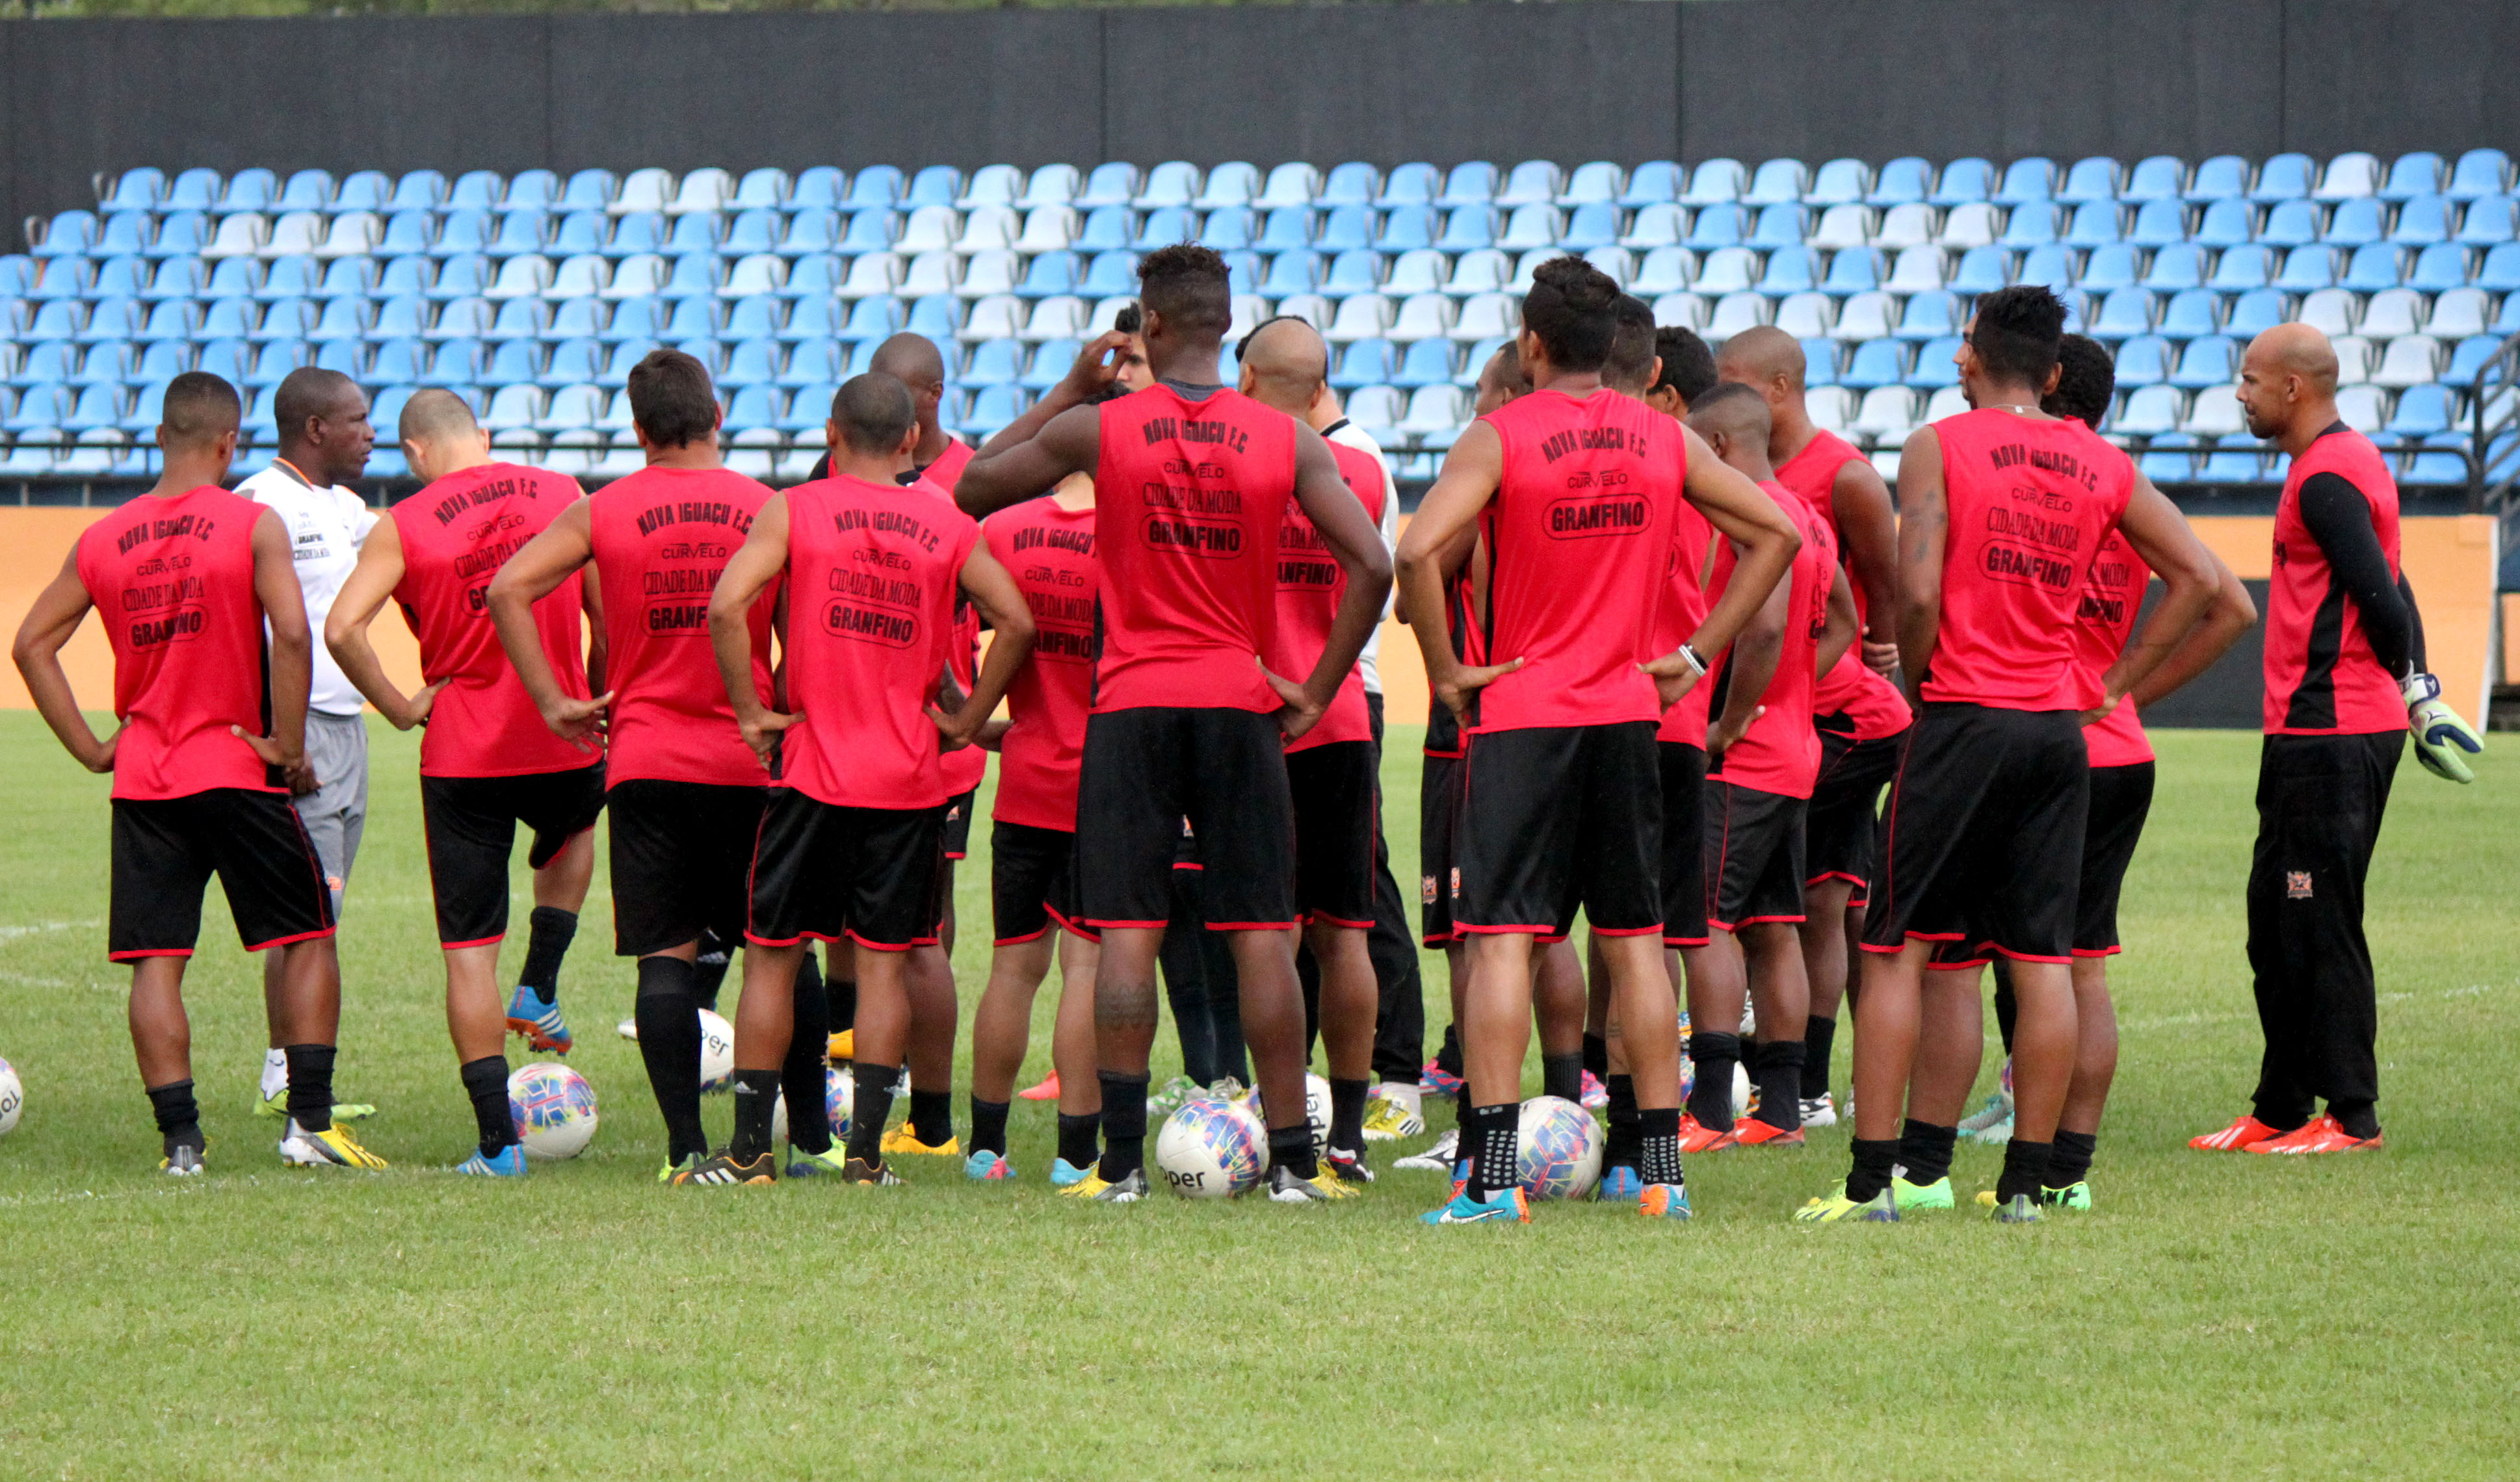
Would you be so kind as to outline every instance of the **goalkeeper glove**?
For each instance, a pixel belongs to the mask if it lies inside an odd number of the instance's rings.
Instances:
[[[2435,675],[2414,672],[2402,683],[2402,696],[2407,703],[2418,760],[2430,773],[2458,784],[2472,784],[2475,775],[2464,757],[2482,754],[2481,737],[2441,698],[2441,686]]]

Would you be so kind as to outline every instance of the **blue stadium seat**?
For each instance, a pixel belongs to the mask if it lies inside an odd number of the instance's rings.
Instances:
[[[1230,160],[1220,164],[1197,180],[1193,187],[1196,196],[1187,203],[1202,211],[1254,205],[1263,186],[1263,179],[1257,167],[1247,161]]]
[[[1681,203],[1693,207],[1702,207],[1736,202],[1749,181],[1747,168],[1739,161],[1726,157],[1704,160],[1689,172],[1687,189],[1680,198]]]
[[[476,169],[459,175],[450,189],[447,203],[449,209],[496,210],[504,203],[507,192],[506,183],[497,171]]]
[[[224,180],[216,170],[201,167],[185,169],[175,177],[159,206],[164,211],[209,211],[215,208],[224,187]]]
[[[144,382],[170,379],[193,369],[196,358],[192,345],[188,341],[168,340],[145,344],[142,348],[135,376]],[[364,381],[366,368],[363,362],[355,379]],[[7,348],[13,358],[17,347],[12,345]]]
[[[2083,202],[2075,207],[2063,240],[2067,245],[2088,249],[2123,241],[2125,229],[2125,211],[2115,202],[2100,201]]]
[[[2440,155],[2428,151],[2403,154],[2392,164],[2386,180],[2377,194],[2383,200],[2402,202],[2440,192],[2446,182],[2446,166]]]
[[[1360,161],[1346,161],[1331,167],[1315,197],[1315,204],[1327,207],[1371,206],[1381,187],[1380,172],[1371,163]]]
[[[2453,348],[2450,364],[2440,378],[2442,384],[2456,387],[2474,386],[2482,369],[2493,359],[2506,337],[2493,334],[2479,334],[2460,339]]]
[[[1626,173],[1615,161],[1596,160],[1580,164],[1571,174],[1556,199],[1558,204],[1579,208],[1594,204],[1616,204],[1626,185]]]
[[[1833,254],[1822,291],[1840,297],[1878,289],[1887,274],[1882,256],[1875,248],[1843,249]]]
[[[2388,235],[2388,210],[2385,202],[2377,198],[2365,197],[2339,202],[2318,240],[2331,245],[2348,247],[2358,247],[2384,240]]]
[[[1799,204],[1773,204],[1759,208],[1754,227],[1745,239],[1745,245],[1764,249],[1802,246],[1809,229],[1808,215]]]
[[[617,259],[633,255],[663,252],[671,230],[660,212],[639,211],[626,213],[614,218],[611,236],[598,250],[604,255]],[[571,249],[564,241],[558,249],[565,251]]]
[[[1308,207],[1282,206],[1269,209],[1262,221],[1262,226],[1254,245],[1257,250],[1272,252],[1305,249],[1313,246],[1316,224],[1316,213]]]
[[[1820,254],[1810,247],[1795,246],[1771,252],[1758,284],[1758,292],[1772,297],[1818,290],[1823,276]]]
[[[2501,150],[2489,148],[2468,151],[2457,159],[2446,192],[2453,200],[2471,202],[2511,192],[2512,186],[2512,166],[2508,157]]]
[[[1413,161],[1396,166],[1384,180],[1372,203],[1386,209],[1407,205],[1426,205],[1431,203],[1442,189],[1442,175],[1429,163]]]
[[[781,384],[801,388],[848,380],[848,350],[834,338],[812,338],[793,344],[779,378]],[[827,391],[820,404],[828,411],[830,397]]]
[[[124,296],[95,301],[91,305],[88,319],[75,337],[81,342],[93,343],[103,341],[132,339],[146,326],[145,312],[137,299]]]
[[[32,323],[19,334],[19,338],[27,342],[73,339],[86,323],[87,304],[77,299],[56,299],[36,305]],[[251,306],[249,301],[245,301],[248,311]]]
[[[2469,281],[2472,256],[2466,247],[2453,244],[2440,244],[2422,248],[2406,278],[2406,285],[2427,293],[2440,293],[2465,286]],[[2393,272],[2402,263],[2404,254],[2399,248],[2380,245],[2358,251],[2345,286],[2362,291],[2362,283],[2367,280],[2384,289],[2395,284],[2378,282],[2384,268]],[[2372,254],[2366,279],[2364,254]]]
[[[152,211],[158,209],[165,197],[168,187],[166,174],[158,168],[144,166],[122,171],[99,208],[106,211]]]
[[[220,194],[216,209],[221,214],[268,211],[278,193],[278,181],[274,172],[268,168],[254,167],[242,170],[230,178]]]
[[[1996,184],[1995,168],[1990,160],[1974,157],[1963,157],[1946,164],[1928,201],[1931,204],[1946,207],[1990,200]]]
[[[1149,251],[1181,242],[1193,240],[1198,233],[1198,224],[1194,214],[1183,207],[1166,207],[1147,212],[1137,237],[1130,247],[1141,252]]]
[[[2101,292],[2137,284],[2164,294],[2202,285],[2211,264],[2207,250],[2192,244],[2179,244],[2163,247],[2153,254],[2149,265],[2140,268],[2141,254],[2131,247],[2097,249],[2087,264],[2080,285],[2088,292]],[[2259,249],[2235,247],[2231,251],[2247,253]]]
[[[2174,295],[2161,313],[2156,332],[2167,339],[2182,341],[2223,333],[2222,296],[2212,290],[2197,289],[2184,291]]]
[[[1671,160],[1650,160],[1640,164],[1630,174],[1626,185],[1618,199],[1621,205],[1630,209],[1639,209],[1650,205],[1677,202],[1682,192],[1684,173],[1681,165]]]
[[[902,220],[899,214],[889,209],[860,209],[848,215],[845,235],[835,249],[840,253],[853,255],[889,249],[901,238]]]
[[[725,371],[718,379],[721,384],[734,387],[767,386],[775,383],[783,368],[783,358],[778,340],[764,338],[749,338],[737,341],[729,355]]]
[[[2237,338],[2245,340],[2292,318],[2293,310],[2289,296],[2277,289],[2260,289],[2239,294],[2232,302],[2225,327],[2227,333]]]
[[[94,283],[94,264],[85,257],[66,256],[51,259],[43,263],[41,273],[28,296],[40,300],[81,299],[91,295]]]
[[[1736,204],[1721,203],[1701,208],[1696,212],[1684,245],[1694,250],[1703,252],[1743,243],[1749,226],[1748,214]]]
[[[136,381],[137,358],[132,345],[126,341],[98,343],[88,347],[71,382],[82,386],[97,385],[118,386]]]
[[[375,258],[366,256],[337,258],[327,265],[323,278],[314,286],[311,296],[327,299],[351,296],[366,297],[376,295],[379,281]],[[162,265],[158,276],[162,280],[167,276]]]
[[[1363,386],[1388,382],[1397,372],[1400,356],[1387,339],[1372,337],[1354,341],[1337,349],[1336,362],[1328,381],[1333,388],[1347,392]],[[1434,339],[1420,343],[1444,343]]]
[[[2102,300],[2090,332],[2093,337],[2105,340],[2121,340],[2152,333],[2159,314],[2156,295],[2138,287],[2113,290]]]
[[[1340,252],[1332,260],[1320,290],[1332,297],[1380,290],[1385,280],[1387,261],[1380,253],[1368,249],[1355,249]],[[1126,293],[1129,290],[1122,286],[1114,292]],[[1110,296],[1089,292],[1087,296]]]
[[[336,193],[336,184],[330,172],[320,169],[302,169],[292,173],[274,202],[273,209],[280,212],[302,211],[324,212],[331,209]]]
[[[499,387],[538,383],[544,372],[543,348],[538,341],[519,339],[497,344],[483,378],[483,384]]]
[[[2497,294],[2520,291],[2520,243],[2506,243],[2489,248],[2474,280],[2477,286]]]
[[[2406,252],[2383,242],[2356,249],[2337,281],[2338,285],[2358,292],[2368,293],[2400,286],[2405,282]],[[2304,281],[2293,274],[2294,263],[2288,259],[2285,272],[2276,285],[2298,292],[2304,287]]]
[[[388,210],[424,209],[435,210],[444,208],[448,194],[447,182],[442,172],[432,169],[415,169],[405,173],[396,181],[393,194],[385,205]],[[230,190],[234,193],[236,183],[232,180]]]
[[[1256,216],[1248,207],[1234,206],[1208,212],[1196,240],[1199,245],[1220,251],[1247,249],[1253,246],[1257,224]]]
[[[1815,174],[1805,198],[1807,202],[1820,207],[1863,202],[1872,187],[1871,167],[1864,160],[1841,157],[1824,162]]]
[[[2317,167],[2308,156],[2300,153],[2287,153],[2271,157],[2260,166],[2254,188],[2248,192],[2250,199],[2264,202],[2310,197],[2313,192]],[[2245,173],[2246,165],[2242,162],[2238,167]],[[2204,173],[2200,168],[2200,183]]]
[[[371,374],[379,382],[391,384],[422,382],[427,378],[428,348],[421,339],[411,337],[381,340],[375,343]],[[212,370],[213,346],[204,346],[200,368]],[[382,428],[391,425],[380,418],[376,424]]]
[[[382,212],[392,194],[392,181],[379,170],[360,170],[343,177],[336,188],[332,209],[337,212],[364,211]]]
[[[2095,202],[2113,202],[2120,196],[2123,171],[2118,161],[2108,157],[2089,157],[2076,161],[2067,173],[2063,183],[2055,192],[2055,198],[2061,202],[2074,205]]]
[[[1621,214],[1617,205],[1607,202],[1596,202],[1577,207],[1558,242],[1570,251],[1581,252],[1618,245],[1621,235]]]
[[[693,295],[669,301],[671,311],[665,328],[659,337],[673,340],[717,337],[725,326],[721,301],[709,296]]]
[[[449,300],[442,304],[427,337],[441,340],[460,338],[474,339],[486,337],[495,323],[495,312],[487,299],[473,296]],[[275,304],[265,322],[265,336],[274,322],[287,306]]]
[[[281,257],[270,263],[260,286],[252,295],[265,301],[275,301],[286,298],[315,296],[322,288],[322,271],[313,259],[301,256]]]
[[[1935,337],[1920,344],[1907,385],[1928,392],[1958,387],[1959,381],[1956,356],[1962,341],[1957,334]]]
[[[2176,371],[2168,378],[2172,384],[2184,388],[2195,389],[2229,385],[2236,381],[2239,355],[2237,344],[2227,337],[2213,335],[2189,340],[2180,355]]]
[[[890,210],[900,205],[904,192],[904,179],[901,169],[891,165],[873,165],[860,170],[848,183],[848,192],[842,203],[849,210],[882,209]],[[800,176],[800,194],[807,182]]]
[[[1388,383],[1408,389],[1456,382],[1468,368],[1463,364],[1462,344],[1449,338],[1435,337],[1418,340],[1409,345],[1397,372],[1389,378]]]
[[[771,250],[789,258],[838,251],[843,240],[842,220],[838,212],[828,208],[812,208],[786,215],[784,229],[780,230]],[[742,225],[739,221],[739,232],[730,236],[731,243],[742,234]]]
[[[1836,385],[1842,373],[1845,357],[1843,348],[1836,340],[1825,337],[1807,337],[1800,342],[1806,358],[1805,382],[1807,386]]]
[[[2182,192],[2183,199],[2192,202],[2207,202],[2248,196],[2252,177],[2249,161],[2237,156],[2224,155],[2209,157],[2198,164]],[[2145,168],[2155,161],[2148,160],[2138,166],[2135,185],[2144,185]],[[2307,176],[2295,194],[2307,194]]]
[[[2053,202],[2042,200],[2023,203],[2012,208],[2004,230],[1998,239],[2000,245],[2015,248],[2023,248],[2054,243],[2060,240],[2062,225],[2061,213]]]
[[[155,218],[147,212],[127,211],[108,214],[104,220],[96,250],[102,255],[147,254],[155,239]]]
[[[999,339],[985,341],[973,346],[969,361],[959,380],[963,385],[975,386],[1018,382],[1023,369],[1023,346],[1015,340]]]
[[[168,214],[157,220],[152,240],[143,252],[147,256],[163,259],[199,254],[211,239],[208,221],[202,212],[189,211]]]
[[[118,256],[104,259],[91,292],[98,298],[120,297],[137,297],[144,293],[154,278],[145,260],[134,256]]]
[[[389,257],[429,253],[437,236],[437,218],[432,211],[400,211],[386,218],[384,234],[377,249],[377,255]]]
[[[2513,241],[2520,236],[2520,209],[2515,209],[2514,199],[2506,195],[2477,199],[2467,205],[2456,234],[2456,241],[2465,245],[2489,247]]]
[[[486,256],[473,255],[443,260],[427,295],[438,300],[483,295],[494,283],[494,274]]]
[[[1957,295],[1947,291],[1934,291],[1911,295],[1905,305],[1901,321],[1895,333],[1899,338],[1914,341],[1926,340],[1957,333],[1965,319]]]
[[[386,259],[376,292],[382,296],[412,295],[426,296],[433,292],[438,279],[437,265],[426,256],[412,255]],[[214,294],[220,291],[214,274],[211,291]]]
[[[2000,204],[2018,205],[2036,202],[2048,202],[2054,198],[2058,171],[2052,160],[2042,157],[2024,157],[2014,160],[2004,169],[2001,185],[1992,198]]]
[[[2013,273],[2013,282],[2046,286],[2062,294],[2067,293],[2082,277],[2078,251],[2061,244],[2033,248],[2021,257]]]
[[[1852,362],[1841,376],[1839,383],[1857,391],[1905,384],[1910,367],[1911,347],[1894,338],[1868,339],[1857,346]]]
[[[800,300],[832,296],[843,287],[848,275],[837,256],[824,252],[795,258],[785,282],[778,291],[781,296]]]
[[[1202,175],[1195,165],[1186,161],[1174,160],[1159,163],[1148,172],[1133,203],[1142,209],[1189,208],[1200,193]]]
[[[2411,443],[2456,430],[2459,399],[2455,392],[2441,384],[2426,383],[2408,387],[2400,394],[2397,404],[2383,429],[2389,438]]]
[[[1439,249],[1456,253],[1497,246],[1497,213],[1491,205],[1466,205],[1450,211],[1445,218],[1443,234],[1433,245]]]
[[[600,342],[590,337],[562,338],[554,343],[541,380],[544,386],[556,388],[596,382],[603,376],[604,348]]]
[[[307,337],[319,342],[341,340],[364,340],[374,330],[375,306],[369,299],[358,297],[341,297],[325,301],[318,322]],[[542,308],[538,301],[518,300],[518,305],[531,302],[533,307]]]
[[[1743,203],[1755,209],[1782,203],[1800,203],[1808,189],[1810,171],[1800,159],[1780,157],[1767,160],[1758,166],[1741,198]]]
[[[276,385],[289,375],[311,362],[312,347],[302,339],[289,338],[269,341],[255,346],[250,367],[241,384],[251,389]]]
[[[13,384],[23,388],[58,382],[67,383],[74,380],[82,352],[68,340],[55,340],[32,345],[9,378]]]
[[[2116,379],[2121,387],[2144,386],[2168,382],[2175,352],[2167,340],[2155,336],[2139,336],[2128,339],[2118,347],[2116,358]]]
[[[673,344],[674,348],[698,360],[708,369],[712,379],[722,378],[725,372],[726,352],[724,345],[712,337],[696,337],[681,340]]]
[[[964,192],[964,178],[960,170],[950,165],[930,165],[920,170],[913,178],[903,203],[907,210],[928,205],[953,205]]]
[[[2449,198],[2435,194],[2415,198],[2401,205],[2395,224],[2389,229],[2388,240],[2398,245],[2422,247],[2451,240],[2458,223],[2458,211]]]

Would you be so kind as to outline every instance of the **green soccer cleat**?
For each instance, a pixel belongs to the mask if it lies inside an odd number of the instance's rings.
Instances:
[[[1994,1206],[1991,1217],[1995,1222],[2012,1225],[2041,1223],[2044,1219],[2037,1200],[2027,1194],[2017,1194],[2007,1201],[2001,1201]]]
[[[1148,1094],[1146,1110],[1150,1121],[1158,1118],[1167,1117],[1190,1100],[1206,1094],[1206,1089],[1185,1075],[1175,1075]]]
[[[695,1171],[703,1159],[703,1154],[686,1154],[682,1160],[664,1165],[655,1177],[659,1184],[669,1184],[674,1183],[677,1175],[686,1171]]]
[[[1901,1218],[1891,1190],[1886,1188],[1870,1200],[1860,1202],[1849,1199],[1842,1186],[1828,1196],[1812,1198],[1792,1217],[1796,1223],[1895,1222]]]
[[[1928,1185],[1913,1184],[1901,1177],[1894,1177],[1891,1185],[1892,1198],[1901,1212],[1936,1210],[1949,1211],[1957,1207],[1951,1180],[1946,1176]]]
[[[836,1144],[820,1152],[811,1152],[796,1148],[791,1143],[789,1149],[789,1159],[785,1170],[786,1176],[800,1178],[841,1177],[845,1172],[847,1160],[844,1145]]]
[[[2039,1201],[2043,1206],[2072,1212],[2090,1212],[2092,1206],[2091,1190],[2087,1181],[2079,1181],[2065,1188],[2043,1188]]]

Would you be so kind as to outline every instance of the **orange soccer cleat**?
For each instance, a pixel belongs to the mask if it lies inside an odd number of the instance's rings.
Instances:
[[[1736,1122],[1735,1128],[1719,1131],[1708,1128],[1684,1111],[1679,1124],[1680,1149],[1685,1154],[1693,1154],[1732,1145],[1740,1123]]]
[[[2347,1152],[2381,1146],[2385,1138],[2377,1131],[2369,1139],[2359,1139],[2350,1134],[2332,1114],[2322,1114],[2292,1133],[2260,1141],[2247,1147],[2251,1153],[2280,1155]]]
[[[1017,1092],[1019,1098],[1032,1100],[1057,1100],[1060,1094],[1060,1084],[1058,1071],[1054,1068],[1044,1080],[1036,1085]]]
[[[2223,1130],[2190,1139],[2188,1146],[2200,1150],[2248,1150],[2259,1144],[2283,1135],[2276,1129],[2259,1120],[2253,1114],[2243,1114]]]
[[[1770,1145],[1788,1146],[1804,1145],[1807,1140],[1801,1127],[1781,1129],[1757,1118],[1747,1118],[1737,1122],[1728,1141],[1718,1144],[1716,1148]]]

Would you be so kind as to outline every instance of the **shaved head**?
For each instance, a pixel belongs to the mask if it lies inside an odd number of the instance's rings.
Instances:
[[[165,447],[191,450],[207,447],[240,429],[243,408],[240,394],[232,384],[212,373],[196,371],[180,374],[169,382],[162,399],[160,436]]]
[[[1299,417],[1311,406],[1327,377],[1328,368],[1328,347],[1316,328],[1300,318],[1281,317],[1258,326],[1240,344],[1239,359],[1246,394],[1277,409]]]
[[[1754,388],[1739,382],[1726,382],[1718,385],[1691,404],[1687,424],[1710,444],[1724,462],[1756,480],[1773,476],[1767,451],[1773,422],[1766,399]]]
[[[2297,454],[2337,419],[2335,401],[2340,363],[2325,334],[2304,323],[2286,323],[2268,330],[2254,338],[2242,359],[2237,393],[2250,434],[2274,440],[2287,451]]]
[[[925,336],[914,333],[902,333],[890,337],[878,347],[869,364],[870,371],[882,373],[910,384],[939,384],[945,380],[945,366],[937,346]]]
[[[398,427],[399,437],[404,441],[435,439],[474,432],[478,424],[471,407],[461,398],[443,387],[426,387],[412,393],[401,411]]]
[[[2327,336],[2318,328],[2299,322],[2279,325],[2260,334],[2249,345],[2243,365],[2259,367],[2279,376],[2297,376],[2314,388],[2333,396],[2340,372],[2339,360]]]
[[[1766,392],[1781,377],[1788,390],[1803,390],[1808,362],[1798,339],[1774,326],[1755,326],[1728,338],[1717,355],[1718,373],[1722,381],[1743,382]]]
[[[1517,345],[1509,339],[1494,352],[1479,374],[1476,384],[1473,415],[1482,416],[1532,390],[1532,382],[1521,362]]]

